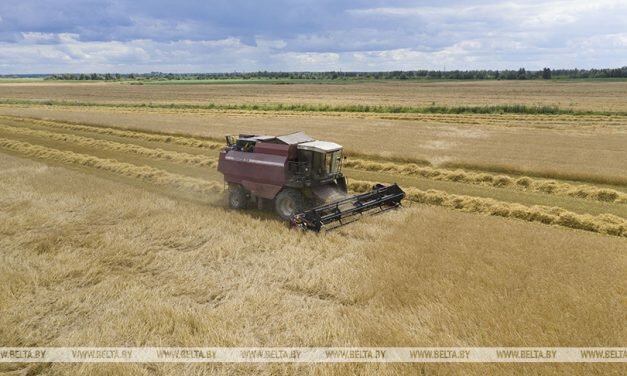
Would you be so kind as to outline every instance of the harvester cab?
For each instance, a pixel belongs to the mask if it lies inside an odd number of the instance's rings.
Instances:
[[[317,187],[331,183],[339,186],[340,190],[346,192],[346,178],[341,174],[342,156],[342,146],[331,142],[317,141],[311,141],[303,143],[297,145],[297,158],[293,161],[288,161],[288,171],[291,179],[295,182],[301,182],[307,187]]]
[[[256,202],[259,209],[271,202],[278,215],[290,221],[291,225],[317,231],[332,224],[345,224],[347,217],[354,217],[377,208],[381,211],[399,206],[404,194],[396,184],[393,195],[384,194],[390,187],[376,186],[372,192],[352,197],[347,194],[347,179],[342,173],[343,150],[341,145],[331,142],[316,140],[301,132],[280,136],[271,136],[242,134],[238,136],[226,136],[226,147],[220,152],[218,170],[223,173],[229,192],[229,205],[235,209],[243,209]]]

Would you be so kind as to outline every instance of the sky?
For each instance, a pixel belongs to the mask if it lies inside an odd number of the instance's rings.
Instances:
[[[363,0],[274,0],[258,1],[236,0],[103,0],[1,0],[0,5],[0,74],[117,72],[121,73],[172,72],[177,73],[200,72],[301,71],[350,71],[507,69],[578,68],[613,68],[627,65],[627,0],[575,0],[483,1],[441,0],[437,1]]]

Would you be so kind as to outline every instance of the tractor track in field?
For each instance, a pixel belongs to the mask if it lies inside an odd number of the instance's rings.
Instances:
[[[221,192],[223,188],[220,174],[214,171],[217,163],[217,150],[223,146],[219,141],[183,135],[172,135],[133,130],[41,120],[23,119],[1,116],[0,121],[0,148],[24,156],[103,171],[127,178],[136,179],[160,186],[167,186],[203,194]],[[627,236],[627,193],[615,190],[584,184],[572,184],[553,180],[490,174],[459,170],[440,169],[408,163],[351,158],[347,162],[346,167],[365,174],[370,173],[373,179],[366,181],[351,181],[350,188],[356,192],[362,192],[385,175],[411,177],[447,183],[446,190],[423,190],[412,184],[404,187],[410,201],[464,211],[519,219],[619,236]],[[516,191],[528,192],[529,196],[543,195],[565,196],[564,207],[556,207],[535,204],[533,200],[524,203],[463,194],[463,187],[472,185],[501,192]],[[584,202],[580,208],[575,202]],[[190,166],[179,169],[176,165]]]

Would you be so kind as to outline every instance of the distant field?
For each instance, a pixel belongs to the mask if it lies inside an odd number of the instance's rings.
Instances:
[[[535,82],[390,83],[334,85],[243,85],[0,84],[0,99],[109,103],[105,106],[49,106],[25,102],[0,105],[0,312],[0,342],[18,346],[450,346],[623,346],[627,337],[623,316],[627,250],[627,116],[515,114],[417,114],[184,109],[180,108],[128,108],[111,103],[279,103],[403,105],[473,105],[514,104],[547,105],[591,111],[625,111],[624,82]],[[291,231],[269,211],[234,212],[225,206],[222,177],[215,168],[224,135],[245,132],[280,134],[299,130],[346,146],[348,157],[344,166],[351,191],[361,192],[376,182],[398,182],[407,192],[404,209],[380,215],[320,236]],[[333,374],[621,374],[620,365],[385,365],[190,366],[185,371],[198,374],[266,373]],[[176,374],[182,369],[167,365],[18,365],[0,365],[0,370],[19,373]]]
[[[627,81],[571,81],[567,82],[557,81],[544,82],[540,81],[440,81],[436,82],[381,82],[335,85],[313,84],[275,85],[256,84],[190,85],[132,85],[128,83],[62,83],[0,84],[0,98],[63,100],[97,102],[155,102],[236,104],[249,103],[285,103],[338,105],[347,104],[420,106],[439,105],[443,106],[517,104],[532,105],[551,105],[569,109],[607,111],[627,111],[627,104],[623,97],[627,89]]]

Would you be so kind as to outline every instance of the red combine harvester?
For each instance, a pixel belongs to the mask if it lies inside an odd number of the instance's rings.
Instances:
[[[291,226],[318,231],[335,227],[351,222],[366,212],[380,212],[400,206],[405,194],[396,183],[389,186],[376,185],[371,192],[353,196],[347,195],[347,180],[341,171],[343,157],[342,146],[332,142],[318,141],[301,132],[280,136],[268,136],[252,135],[226,136],[227,146],[220,152],[218,169],[223,175],[229,191],[229,206],[235,209],[244,209],[255,202],[260,209],[272,202],[279,216],[290,221]]]

